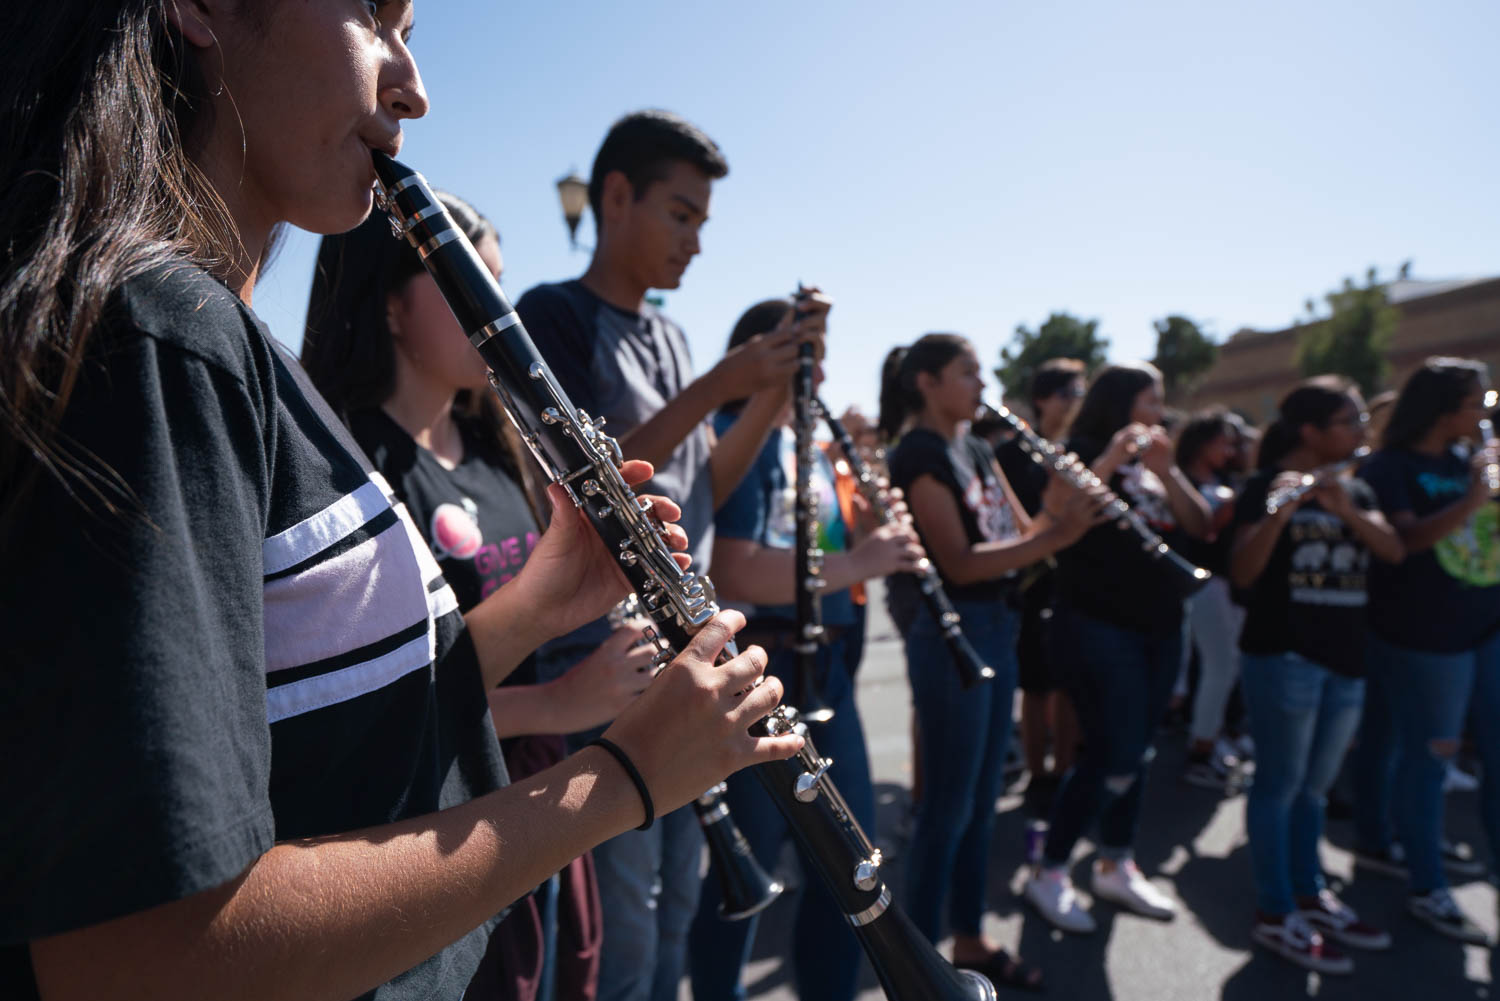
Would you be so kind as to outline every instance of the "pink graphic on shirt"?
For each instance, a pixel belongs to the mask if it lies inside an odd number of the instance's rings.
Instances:
[[[485,597],[513,578],[523,565],[538,542],[538,534],[528,531],[524,537],[514,536],[502,539],[497,543],[488,543],[479,548],[474,556],[475,569],[484,579],[481,596]]]
[[[483,541],[482,534],[473,515],[463,507],[455,504],[445,503],[438,506],[432,515],[431,534],[435,555],[439,558],[451,557],[462,559],[471,558],[478,552]]]

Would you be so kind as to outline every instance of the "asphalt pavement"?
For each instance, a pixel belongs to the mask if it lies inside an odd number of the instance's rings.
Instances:
[[[1254,902],[1244,822],[1244,795],[1226,796],[1181,782],[1185,738],[1163,733],[1146,792],[1137,857],[1143,870],[1181,905],[1177,920],[1166,924],[1126,913],[1103,901],[1091,908],[1099,927],[1091,936],[1063,936],[1020,900],[1025,819],[1018,787],[1001,799],[988,876],[990,910],[985,917],[985,932],[1045,970],[1048,997],[1073,1001],[1253,1001],[1307,997],[1341,1001],[1465,1001],[1489,998],[1496,971],[1494,951],[1446,939],[1405,915],[1403,882],[1356,869],[1349,851],[1354,832],[1347,821],[1329,821],[1322,856],[1334,889],[1367,920],[1389,929],[1396,942],[1386,953],[1353,953],[1357,968],[1351,977],[1318,977],[1251,947],[1250,933]],[[875,837],[889,860],[883,871],[899,902],[903,895],[902,858],[912,776],[909,694],[902,648],[876,587],[872,589],[869,639],[856,690],[875,780],[879,815]],[[796,894],[787,893],[764,913],[745,983],[750,997],[764,1001],[794,1001],[788,957],[794,948],[817,948],[817,943],[793,943],[790,933]],[[1454,885],[1455,896],[1470,915],[1494,937],[1498,929],[1495,885],[1482,879]],[[1482,846],[1475,793],[1448,796],[1448,829],[1454,839]],[[1074,880],[1086,894],[1092,846],[1083,842],[1075,854]],[[879,1001],[884,995],[867,964],[858,1001]],[[803,879],[791,850],[774,865],[794,882]],[[692,999],[685,982],[680,999]]]

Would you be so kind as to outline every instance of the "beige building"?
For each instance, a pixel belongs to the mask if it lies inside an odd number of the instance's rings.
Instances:
[[[1397,388],[1428,355],[1446,355],[1481,359],[1489,365],[1492,377],[1500,380],[1500,277],[1474,280],[1442,281],[1395,280],[1387,285],[1388,299],[1401,313],[1388,354],[1392,369],[1388,388]],[[1317,327],[1314,323],[1271,332],[1241,330],[1221,345],[1215,364],[1177,405],[1190,410],[1216,403],[1242,412],[1259,424],[1270,420],[1280,397],[1300,378],[1295,357],[1298,339]]]

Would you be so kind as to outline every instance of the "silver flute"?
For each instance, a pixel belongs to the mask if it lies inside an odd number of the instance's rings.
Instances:
[[[377,205],[391,217],[394,232],[414,246],[465,333],[489,366],[491,384],[528,447],[551,480],[562,485],[611,551],[654,625],[646,637],[657,647],[657,662],[668,664],[719,611],[709,578],[679,569],[649,500],[635,495],[621,473],[623,457],[617,441],[602,432],[601,423],[571,403],[490,272],[421,175],[379,151],[373,152]],[[881,855],[852,815],[828,772],[832,762],[820,756],[793,708],[781,706],[749,728],[752,735],[803,734],[803,748],[788,759],[751,766],[828,887],[865,950],[890,1001],[997,1001],[996,988],[983,976],[951,967],[895,904],[880,875]]]
[[[1266,513],[1271,516],[1318,487],[1330,482],[1342,473],[1363,461],[1372,452],[1368,446],[1360,446],[1348,458],[1321,466],[1301,474],[1300,478],[1294,483],[1269,491],[1266,500]]]

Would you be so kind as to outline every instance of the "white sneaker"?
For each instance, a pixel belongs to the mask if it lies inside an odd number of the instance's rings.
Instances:
[[[1077,934],[1088,934],[1095,930],[1096,922],[1082,906],[1070,878],[1065,870],[1037,868],[1028,879],[1024,888],[1024,895],[1045,919],[1061,930]]]
[[[1257,921],[1252,930],[1252,941],[1293,963],[1307,969],[1330,975],[1345,975],[1353,972],[1353,960],[1314,930],[1300,915],[1294,913],[1286,916],[1279,924],[1266,921]]]
[[[1450,761],[1446,767],[1442,788],[1444,793],[1458,792],[1463,793],[1476,792],[1480,784],[1479,779],[1459,768]]]
[[[1176,904],[1149,881],[1130,858],[1122,858],[1112,871],[1105,872],[1097,862],[1093,868],[1092,889],[1095,896],[1111,901],[1137,914],[1163,921],[1174,919],[1176,911]]]

